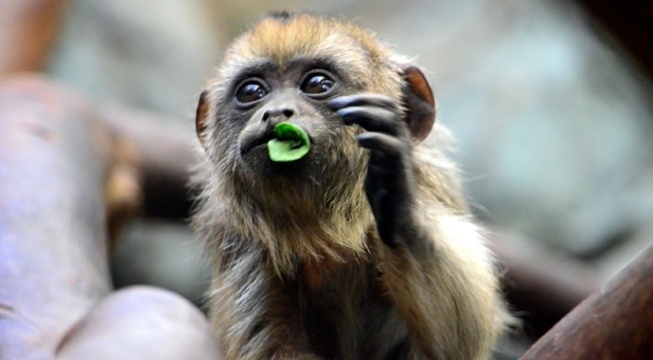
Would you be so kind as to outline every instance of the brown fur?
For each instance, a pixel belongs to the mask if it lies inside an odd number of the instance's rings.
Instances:
[[[317,140],[311,149],[315,165],[301,181],[284,177],[263,178],[243,167],[233,140],[236,135],[220,107],[228,101],[230,85],[244,67],[271,59],[281,71],[296,58],[324,59],[341,64],[347,71],[346,81],[355,88],[400,99],[405,86],[400,67],[407,61],[391,52],[369,33],[349,24],[305,14],[267,17],[233,43],[202,98],[198,114],[198,130],[205,151],[193,183],[201,190],[192,224],[204,239],[214,266],[210,295],[210,315],[227,359],[307,359],[330,358],[355,359],[481,359],[488,358],[493,343],[506,318],[498,290],[496,272],[479,230],[470,220],[458,180],[457,169],[440,151],[417,143],[412,151],[417,218],[431,241],[408,248],[390,249],[379,240],[363,186],[368,158],[367,151],[357,145],[354,136],[362,130],[355,127],[332,127],[310,119],[322,119],[314,109],[300,109],[308,114],[296,122],[314,129]],[[447,138],[447,131],[436,125],[431,136]]]

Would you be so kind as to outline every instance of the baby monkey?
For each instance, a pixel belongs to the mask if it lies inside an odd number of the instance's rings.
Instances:
[[[446,131],[435,123],[434,96],[422,72],[408,60],[391,52],[368,32],[347,23],[303,13],[282,13],[267,15],[231,45],[199,101],[196,120],[197,132],[204,151],[193,183],[200,192],[193,220],[194,229],[203,237],[213,265],[209,313],[226,359],[487,359],[506,318],[493,260],[464,202],[456,168],[440,150],[421,142],[432,132],[436,141],[446,139]],[[274,127],[284,121],[303,128],[310,139],[310,151],[298,161],[276,162],[269,158],[267,143],[274,138]]]

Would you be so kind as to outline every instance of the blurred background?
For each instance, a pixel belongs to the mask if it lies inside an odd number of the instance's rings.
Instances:
[[[501,252],[535,253],[529,260],[572,282],[566,286],[588,289],[610,277],[653,240],[653,114],[651,78],[653,67],[653,4],[646,2],[608,5],[589,1],[482,0],[436,1],[356,1],[350,0],[308,1],[125,0],[24,1],[22,5],[0,5],[0,18],[6,28],[21,18],[9,16],[11,9],[34,22],[24,24],[38,35],[0,33],[0,72],[38,69],[100,103],[119,104],[158,114],[160,125],[192,136],[194,132],[194,111],[200,91],[229,41],[267,10],[306,9],[350,20],[375,32],[398,52],[416,59],[429,78],[436,95],[439,122],[451,129],[457,139],[452,156],[460,162],[473,211],[494,233],[511,239]],[[184,216],[141,216],[127,227],[113,257],[113,275],[116,286],[140,283],[154,284],[172,289],[200,304],[207,277],[198,248],[184,222]],[[510,341],[502,356],[515,359],[539,333],[530,323],[528,307],[519,304],[538,300],[510,295],[519,313],[525,320],[524,335]],[[561,267],[550,265],[540,251],[552,256]],[[591,278],[590,285],[573,283],[577,278]],[[565,274],[565,269],[582,273],[584,277]]]

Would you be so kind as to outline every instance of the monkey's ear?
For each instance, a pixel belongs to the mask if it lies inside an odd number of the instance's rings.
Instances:
[[[201,93],[198,104],[196,112],[196,120],[195,118],[196,126],[196,130],[198,138],[203,146],[206,146],[206,136],[207,120],[209,109],[208,95],[208,91],[206,90]]]
[[[430,132],[435,122],[435,103],[433,93],[428,82],[420,69],[412,65],[402,68],[402,75],[406,84],[403,95],[404,104],[407,109],[405,121],[413,138],[418,142],[424,140]]]

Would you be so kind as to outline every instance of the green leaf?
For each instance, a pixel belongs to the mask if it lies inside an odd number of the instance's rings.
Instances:
[[[268,151],[271,160],[277,162],[290,162],[298,160],[305,156],[310,151],[310,141],[307,133],[300,127],[290,123],[282,122],[275,126],[274,131],[275,139],[268,141]]]

